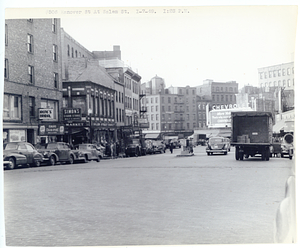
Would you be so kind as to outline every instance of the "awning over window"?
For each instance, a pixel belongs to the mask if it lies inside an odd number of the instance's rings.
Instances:
[[[280,133],[281,129],[284,132],[294,132],[294,121],[288,120],[280,120],[280,121],[276,123],[273,127],[273,132],[276,133]]]
[[[160,137],[160,133],[149,133],[145,135],[145,139],[159,139]]]

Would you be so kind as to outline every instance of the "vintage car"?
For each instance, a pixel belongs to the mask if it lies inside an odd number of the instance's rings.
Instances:
[[[212,137],[208,140],[206,150],[207,155],[211,155],[214,153],[223,153],[225,156],[230,150],[230,142],[228,138],[220,137]]]
[[[6,169],[13,169],[19,166],[28,165],[37,167],[41,165],[41,163],[43,160],[43,155],[37,151],[35,147],[31,144],[27,142],[11,142],[4,145],[3,154],[3,164]]]
[[[162,140],[155,140],[151,141],[153,142],[153,152],[156,153],[165,153],[166,147],[166,146]]]
[[[103,151],[102,151],[93,144],[78,144],[74,146],[75,152],[79,152],[82,158],[83,158],[83,162],[92,161],[90,160],[95,160],[98,162],[100,162],[101,158],[103,158]]]
[[[131,144],[127,145],[127,146],[125,150],[125,154],[127,157],[130,156],[140,156],[140,146],[137,144]]]
[[[46,148],[38,149],[39,152],[43,154],[43,162],[49,165],[54,165],[58,162],[66,162],[73,165],[74,161],[84,161],[85,158],[81,153],[73,151],[70,147],[69,144],[62,142],[52,142],[54,143],[49,143],[44,147]]]

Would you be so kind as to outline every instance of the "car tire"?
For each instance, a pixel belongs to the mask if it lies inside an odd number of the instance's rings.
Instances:
[[[48,163],[50,166],[54,166],[56,164],[56,160],[54,156],[52,156],[49,158],[49,162]]]
[[[8,166],[7,165],[7,169],[12,170],[13,168],[14,170],[16,166],[16,162],[14,158],[12,157],[11,157],[7,160],[10,162]]]
[[[74,159],[73,155],[70,155],[69,162],[69,164],[73,164],[74,163]]]
[[[40,167],[41,163],[39,160],[35,160],[33,164],[33,166],[38,167]]]
[[[223,153],[225,154],[223,155],[227,155],[227,151]]]

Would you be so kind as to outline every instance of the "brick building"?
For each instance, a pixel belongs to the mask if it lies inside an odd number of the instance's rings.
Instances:
[[[62,105],[61,64],[61,54],[60,19],[15,19],[13,20],[5,20],[5,53],[4,84],[3,117],[3,141],[7,142],[24,140],[34,144],[49,139],[62,139],[64,128],[62,124],[62,113],[61,109]]]

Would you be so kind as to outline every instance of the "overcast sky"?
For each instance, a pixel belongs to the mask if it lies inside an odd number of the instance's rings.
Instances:
[[[111,51],[114,45],[120,45],[123,61],[142,77],[142,83],[148,81],[156,75],[164,78],[167,86],[196,86],[202,84],[203,80],[210,79],[218,82],[235,81],[241,86],[248,84],[258,86],[258,68],[294,61],[297,15],[297,6],[253,6],[219,6],[187,7],[187,13],[178,13],[178,7],[166,9],[175,9],[176,13],[164,13],[164,6],[154,10],[157,14],[137,14],[136,8],[126,8],[129,14],[120,14],[83,15],[72,17],[68,15],[62,15],[62,26],[66,32],[90,51]],[[82,11],[87,8],[81,7]]]

